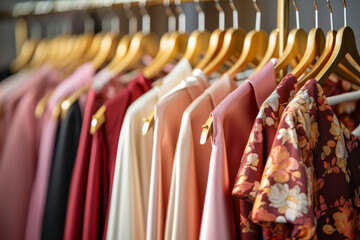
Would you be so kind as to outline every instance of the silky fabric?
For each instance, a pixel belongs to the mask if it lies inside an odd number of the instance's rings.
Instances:
[[[198,98],[193,101],[185,111],[182,117],[181,125],[176,147],[172,174],[171,185],[165,231],[165,239],[199,239],[202,211],[205,196],[211,150],[211,145],[210,140],[203,145],[200,144],[200,138],[202,130],[202,124],[204,124],[212,110],[229,94],[237,87],[236,82],[225,74],[202,93]]]
[[[99,129],[95,133],[92,140],[91,152],[87,184],[84,219],[83,234],[83,239],[100,239],[105,233],[104,229],[106,229],[105,222],[108,213],[108,209],[110,202],[110,197],[113,178],[118,141],[124,115],[129,105],[140,96],[151,88],[152,80],[145,78],[141,73],[137,78],[128,83],[127,87],[112,98],[108,100],[104,104],[106,108],[105,115],[105,121]]]
[[[80,107],[78,101],[77,101],[70,106],[64,119],[60,124],[55,145],[50,177],[48,187],[46,202],[43,219],[41,239],[63,239],[63,237],[69,189],[74,164],[81,132],[82,116]]]
[[[18,101],[16,109],[12,117],[11,123],[8,130],[1,157],[0,178],[0,239],[25,239],[26,223],[28,212],[30,197],[37,164],[39,145],[42,127],[42,119],[37,119],[34,114],[37,103],[42,97],[52,91],[62,78],[60,73],[50,67],[46,66],[37,71],[18,91],[17,94],[22,93],[22,95]]]
[[[292,100],[287,106],[280,121],[274,142],[265,166],[264,172],[255,201],[252,216],[254,222],[273,228],[272,235],[267,236],[278,239],[355,239],[359,239],[360,233],[359,221],[360,157],[360,138],[354,135],[341,123],[333,110],[329,105],[320,85],[315,79],[311,79],[300,89]]]
[[[24,70],[12,75],[0,82],[0,157],[2,152],[2,148],[7,135],[8,127],[11,122],[12,116],[15,111],[19,99],[21,98],[18,96],[13,96],[14,91],[16,92],[19,87],[21,88],[21,85],[29,79],[31,79],[31,75],[32,71]],[[1,156],[0,158],[0,167],[1,165]],[[15,98],[18,101],[14,101]],[[8,103],[12,101],[12,104]]]
[[[172,70],[170,73],[160,80],[162,84],[159,86],[155,86],[129,106],[125,115],[119,138],[115,166],[108,221],[106,239],[145,239],[147,209],[150,180],[151,163],[153,139],[153,127],[144,137],[142,134],[143,119],[152,111],[158,99],[169,91],[184,79],[191,74],[192,71],[190,63],[186,59],[182,59]]]
[[[236,176],[240,163],[240,158],[242,155],[251,131],[255,118],[262,103],[276,87],[276,82],[274,68],[274,63],[272,60],[262,69],[252,76],[235,90],[220,103],[212,112],[213,120],[213,132],[211,140],[212,146],[207,185],[201,225],[200,239],[233,239],[242,237],[241,228],[248,227],[241,224],[240,217],[240,213],[248,219],[248,215],[251,210],[251,206],[245,200],[239,200],[231,195],[232,186],[235,181]],[[262,237],[257,229],[253,234],[245,232],[246,239],[258,239]],[[257,226],[249,226],[254,230]]]
[[[48,186],[50,169],[52,160],[52,156],[57,127],[58,123],[58,119],[54,119],[52,115],[55,108],[59,101],[69,96],[77,90],[87,84],[91,82],[93,76],[95,71],[91,63],[86,63],[79,68],[69,77],[56,87],[49,100],[43,115],[43,121],[39,152],[38,164],[32,189],[27,222],[26,239],[39,239],[41,235],[41,229]]]
[[[111,79],[101,90],[101,91],[96,94],[94,90],[90,88],[88,95],[83,117],[83,120],[77,154],[70,186],[64,233],[64,239],[82,239],[85,204],[86,188],[88,176],[92,136],[90,133],[90,126],[92,117],[103,103],[115,95],[120,90],[124,88],[123,83],[118,78],[114,78],[113,73],[105,69],[104,69],[95,75],[95,79],[103,78],[107,79]]]
[[[195,69],[191,76],[182,81],[180,84],[159,100],[155,107],[154,122],[154,140],[150,182],[149,199],[146,235],[146,239],[163,239],[165,226],[166,213],[170,189],[172,168],[174,157],[181,121],[182,114],[194,99],[201,95],[205,89],[209,86],[206,76],[202,73],[200,69]]]

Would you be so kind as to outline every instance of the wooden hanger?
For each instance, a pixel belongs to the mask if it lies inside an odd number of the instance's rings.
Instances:
[[[219,0],[215,0],[215,6],[219,13],[219,28],[214,30],[211,34],[209,42],[209,45],[206,52],[205,52],[204,56],[200,61],[195,67],[195,69],[204,69],[217,55],[220,51],[224,40],[224,38],[226,31],[224,30],[225,26],[225,14],[220,4],[219,5]]]
[[[237,58],[240,56],[243,49],[243,45],[245,37],[245,31],[241,29],[238,29],[232,28],[227,30],[225,34],[223,43],[221,48],[218,54],[203,70],[204,74],[208,76],[215,71],[228,60],[232,57],[236,57]]]
[[[199,0],[194,0],[195,4],[195,7],[198,13],[198,29],[192,32],[190,36],[188,41],[186,50],[183,58],[188,60],[192,66],[194,66],[198,64],[205,53],[206,52],[209,45],[210,35],[211,35],[209,31],[205,30],[205,15],[199,3]]]
[[[293,69],[291,73],[297,78],[299,78],[314,61],[316,57],[317,56],[321,56],[321,55],[323,51],[325,39],[324,40],[324,35],[323,31],[319,28],[318,27],[318,8],[316,2],[316,0],[314,0],[315,14],[315,28],[311,29],[309,33],[308,38],[306,49],[304,54],[302,58],[295,68]]]
[[[150,32],[150,17],[146,10],[146,2],[142,1],[138,3],[142,11],[142,31],[135,34],[130,42],[130,46],[128,51],[124,57],[123,61],[113,69],[113,73],[121,73],[135,65],[145,54],[154,57],[158,50],[159,46],[159,42],[158,38],[154,33]],[[106,107],[101,107],[96,114],[93,115],[90,129],[90,133],[93,134],[100,128],[105,121],[105,115]]]
[[[117,65],[120,64],[123,59],[126,55],[127,51],[128,52],[131,40],[131,36],[127,34],[122,37],[117,47],[116,53],[114,57],[111,61],[105,68],[109,69],[111,71],[116,75],[118,74],[113,70],[115,70]]]
[[[167,39],[166,44],[162,45],[165,47],[162,50],[160,44],[160,49],[153,62],[148,66],[144,69],[143,73],[146,78],[151,79],[155,77],[164,67],[166,64],[171,62],[175,59],[179,57],[184,54],[184,53],[187,48],[187,43],[189,38],[187,34],[186,33],[174,32]]]
[[[95,58],[96,54],[98,53],[101,46],[102,39],[104,35],[103,33],[97,33],[93,38],[91,42],[91,44],[88,50],[86,51],[84,55],[83,55],[78,59],[72,63],[64,70],[65,75],[69,75],[73,72],[79,67],[86,62],[87,62]]]
[[[318,74],[316,78],[322,85],[330,75],[330,74],[336,70],[336,67],[342,64],[343,66],[342,70],[346,70],[344,69],[347,68],[352,72],[350,74],[355,77],[353,78],[346,79],[350,82],[360,87],[360,73],[359,69],[360,65],[360,57],[356,46],[356,42],[354,33],[352,29],[347,26],[347,8],[345,0],[343,0],[344,14],[344,27],[341,28],[336,35],[335,46],[330,58],[326,64]],[[353,63],[357,64],[357,69],[348,62],[344,61],[348,56]],[[332,14],[329,1],[327,1],[328,7]]]
[[[238,59],[242,52],[245,38],[245,34],[244,30],[238,28],[238,13],[236,8],[232,0],[231,0],[230,5],[233,11],[233,24],[234,28],[227,30],[225,34],[223,43],[220,51],[213,61],[211,61],[203,71],[208,77],[212,72],[217,70],[222,64],[233,56],[234,56]],[[202,131],[201,135],[200,144],[205,144],[207,140],[212,135],[213,121],[212,116],[210,116],[202,127]]]
[[[27,67],[34,68],[38,68],[36,67],[41,66],[42,63],[45,62],[48,52],[47,50],[50,43],[49,44],[50,40],[48,39],[42,39],[38,44],[36,48],[33,56],[30,61],[27,65]]]
[[[139,1],[139,6],[141,10],[142,18],[142,31],[138,32],[132,37],[129,48],[126,54],[120,63],[112,68],[112,72],[117,75],[134,66],[139,62],[144,55],[148,55],[154,57],[158,51],[159,45],[159,39],[154,33],[150,32],[150,16],[146,9],[146,1]],[[134,24],[136,30],[137,23],[135,15],[131,11],[131,4],[128,3],[123,5],[127,11],[129,18],[129,31],[133,31],[132,27],[132,23]]]
[[[300,29],[293,29],[289,34],[287,44],[284,51],[283,55],[279,57],[279,58],[275,66],[275,71],[276,75],[278,75],[279,71],[285,69],[289,63],[295,59],[295,58],[300,59],[303,55],[305,51],[307,43],[307,34],[304,29],[298,28]],[[281,79],[277,80],[281,82]]]
[[[263,31],[262,30],[256,31],[258,30],[252,30],[245,37],[243,50],[238,60],[227,72],[227,73],[231,78],[235,78],[236,74],[240,72],[246,68],[249,64],[250,63],[256,60],[258,60],[259,63],[261,59],[265,55],[267,48],[268,42],[268,38],[267,34]]]
[[[261,14],[260,10],[257,5],[256,1],[254,0],[253,5],[256,11],[256,25],[255,30],[250,31],[245,37],[243,50],[238,61],[226,72],[231,78],[235,78],[236,74],[241,71],[245,69],[251,62],[258,60],[258,64],[264,56],[266,52],[268,44],[268,35],[264,31],[260,30],[260,26]]]
[[[320,56],[323,51],[325,43],[325,40],[323,31],[319,28],[314,28],[310,30],[308,37],[307,45],[303,56],[300,61],[292,71],[291,73],[297,78],[299,78],[314,61],[317,56]]]
[[[282,56],[280,56],[275,66],[275,71],[276,75],[278,75],[280,71],[286,68],[288,64],[289,64],[295,60],[300,60],[302,57],[305,51],[307,43],[307,33],[301,27],[300,29],[299,16],[299,12],[295,2],[295,0],[293,0],[293,5],[295,9],[296,14],[296,18],[297,28],[293,29],[289,34],[286,47]],[[282,81],[278,78],[278,82]]]
[[[176,30],[176,20],[171,10],[169,1],[164,1],[165,11],[168,16],[168,29],[169,33],[163,35],[160,41],[160,46],[159,50],[154,59],[153,62],[144,69],[143,73],[146,78],[151,79],[155,77],[164,67],[168,63],[172,62],[175,59],[181,57],[184,53],[186,49],[189,37],[185,32],[178,32],[180,31],[172,32]],[[171,20],[175,20],[175,24],[172,23]],[[179,23],[180,26],[180,20]]]
[[[24,68],[30,61],[34,54],[36,49],[39,42],[39,40],[33,39],[29,40],[27,40],[22,46],[19,53],[16,58],[11,64],[11,71],[13,72],[17,72]]]
[[[106,62],[113,58],[116,52],[116,48],[119,42],[120,38],[119,36],[114,34],[115,33],[108,32],[110,33],[105,34],[102,39],[100,48],[98,53],[91,62],[95,69],[99,70]]]
[[[320,84],[324,83],[330,75],[346,56],[348,53],[360,67],[360,57],[356,45],[355,36],[353,30],[349,27],[346,26],[341,28],[338,32],[336,36],[336,40],[334,49],[327,63],[321,70],[316,77]],[[360,86],[360,82],[355,79],[346,79],[355,85]],[[355,76],[360,78],[360,72],[357,71]]]
[[[58,65],[59,69],[65,70],[69,66],[70,66],[72,62],[76,62],[79,59],[91,48],[91,44],[93,39],[93,35],[91,34],[82,34],[80,35],[75,37],[72,46],[69,46],[69,49],[71,49],[71,53],[62,60]]]
[[[329,59],[333,51],[335,45],[336,37],[336,33],[337,33],[333,28],[333,16],[332,11],[329,0],[327,0],[327,6],[329,10],[330,16],[330,23],[331,29],[327,34],[326,39],[325,48],[323,52],[314,65],[304,76],[299,77],[299,86],[303,86],[307,80],[311,79],[316,77],[316,76],[321,70],[325,65]],[[349,71],[346,67],[350,68],[351,70],[354,66],[348,62],[346,58],[344,58],[338,68],[335,69],[334,73],[341,77],[345,79],[355,78],[357,77],[353,74],[347,72]],[[344,68],[344,66],[346,70],[341,70]]]
[[[208,76],[212,73],[217,70],[227,61],[234,57],[234,58],[238,59],[240,56],[243,49],[243,45],[245,37],[245,31],[239,28],[238,27],[238,12],[232,0],[231,0],[230,5],[233,11],[232,13],[233,17],[233,28],[228,29],[225,34],[223,43],[221,48],[219,52],[216,56],[203,70],[204,74]]]
[[[130,46],[128,51],[121,62],[117,65],[112,68],[112,72],[116,74],[119,74],[132,67],[133,66],[146,54],[153,57],[155,56],[158,49],[159,42],[158,38],[154,33],[150,33],[144,34],[141,32],[137,32],[133,37],[130,43]]]
[[[278,58],[279,56],[279,29],[276,29],[272,31],[269,37],[269,40],[267,50],[264,56],[261,61],[256,68],[253,74],[254,74],[260,70],[273,58]]]

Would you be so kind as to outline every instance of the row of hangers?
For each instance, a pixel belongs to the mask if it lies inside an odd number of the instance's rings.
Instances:
[[[194,68],[199,68],[208,76],[215,72],[226,73],[235,78],[236,74],[250,67],[256,67],[255,72],[259,71],[272,58],[279,58],[274,68],[280,82],[280,74],[290,66],[294,75],[299,79],[299,84],[303,85],[308,79],[315,78],[322,84],[333,73],[360,87],[360,58],[357,49],[353,30],[347,26],[346,15],[346,1],[342,0],[344,8],[344,25],[337,33],[333,28],[333,18],[329,0],[327,0],[327,5],[330,12],[330,21],[331,29],[325,37],[322,29],[318,27],[318,13],[316,1],[314,0],[315,14],[315,27],[307,34],[305,30],[300,28],[299,17],[299,11],[294,0],[293,5],[295,9],[297,27],[289,32],[287,44],[283,54],[279,57],[279,29],[273,30],[269,37],[260,27],[261,12],[255,0],[251,0],[256,13],[255,29],[247,33],[238,26],[238,13],[234,3],[230,0],[230,5],[232,9],[233,23],[231,28],[225,29],[224,11],[218,0],[214,0],[219,14],[219,27],[211,33],[205,29],[205,14],[198,0],[194,0],[198,15],[198,29],[187,35],[185,27],[186,19],[181,7],[181,0],[175,0],[176,11],[178,15],[178,26],[176,30],[176,18],[170,7],[170,0],[164,0],[164,6],[168,19],[168,32],[163,35],[159,41],[158,37],[150,31],[150,17],[146,9],[146,1],[140,0],[139,5],[142,18],[142,30],[138,32],[133,28],[138,24],[135,15],[131,12],[131,4],[123,4],[124,9],[129,20],[129,34],[124,35],[116,31],[95,34],[85,33],[78,36],[67,34],[49,39],[26,41],[12,66],[14,71],[26,68],[36,68],[49,61],[56,68],[61,70],[67,76],[83,63],[90,61],[97,70],[105,68],[118,75],[135,68],[142,68],[145,77],[151,79],[159,73],[167,63],[176,62],[182,58],[187,59]],[[65,100],[60,102],[54,113],[54,118],[65,115],[68,107],[84,93],[89,90],[90,86],[86,86]],[[90,133],[95,132],[105,120],[104,113],[107,110],[103,107],[94,115]],[[212,132],[212,121],[210,117],[203,127],[201,143],[205,143]],[[154,116],[152,111],[144,121],[143,135],[153,126]],[[36,112],[37,116],[41,116],[50,94],[39,102]],[[149,66],[141,66],[141,59],[145,54],[154,58]],[[90,22],[87,17],[85,22]]]
[[[344,26],[340,28],[337,33],[333,27],[333,15],[329,0],[327,0],[327,4],[330,14],[330,21],[331,29],[327,34],[325,39],[322,29],[318,27],[318,8],[315,0],[314,0],[315,14],[315,27],[310,30],[308,35],[300,26],[299,21],[299,11],[294,0],[293,5],[295,9],[297,27],[290,31],[285,49],[283,55],[279,56],[278,60],[274,67],[276,75],[286,69],[286,71],[289,64],[292,68],[291,74],[297,77],[300,87],[304,85],[308,79],[315,78],[321,85],[334,73],[343,79],[347,80],[358,87],[360,87],[360,57],[357,49],[355,37],[353,30],[347,24],[347,8],[345,0],[342,0],[344,11]],[[203,126],[203,130],[201,136],[200,143],[203,145],[212,134],[212,119],[211,115]],[[352,94],[350,99],[354,100],[360,94]],[[349,97],[342,96],[342,102],[349,100]],[[358,127],[354,132],[360,130]],[[278,82],[282,79],[277,78]],[[276,41],[280,40],[276,37]]]

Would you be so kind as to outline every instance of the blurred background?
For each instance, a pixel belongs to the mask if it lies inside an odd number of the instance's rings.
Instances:
[[[70,12],[66,13],[27,17],[29,37],[43,37],[61,34],[61,26],[67,21],[71,22],[73,32],[82,32],[82,20],[86,14],[85,12]],[[13,7],[16,3],[24,1],[10,0],[0,0],[0,69],[7,65],[14,59],[16,54],[15,39],[15,27],[16,19],[9,17]],[[277,9],[277,0],[257,0],[257,2],[262,14],[261,23],[261,28],[269,33],[276,27]],[[238,10],[239,26],[248,31],[255,27],[255,11],[252,4],[252,0],[233,0]],[[119,17],[120,23],[120,32],[128,32],[128,21],[124,14],[124,10],[120,7],[116,7],[111,10],[108,8],[102,8],[89,12],[90,16],[95,20],[95,31],[97,32],[102,30],[101,20],[110,14],[115,14]],[[308,31],[315,26],[315,9],[313,0],[295,0],[300,14],[300,27]],[[164,7],[160,5],[150,5],[147,8],[151,18],[151,30],[160,36],[167,31],[167,20]],[[352,27],[356,35],[357,45],[360,46],[360,0],[347,0],[347,19],[348,25]],[[215,7],[215,2],[210,1],[201,3],[205,13],[205,19],[206,29],[213,30],[218,27],[218,13]],[[182,3],[182,7],[186,17],[186,31],[190,33],[197,28],[197,13],[195,9],[195,4],[191,2]],[[319,11],[319,26],[323,29],[325,33],[330,29],[330,22],[329,11],[326,4],[327,0],[316,0]],[[333,12],[334,20],[334,28],[339,29],[344,23],[344,14],[342,0],[332,0],[330,1]],[[219,0],[220,4],[224,10],[226,19],[225,23],[226,27],[232,27],[232,12],[228,0]],[[289,29],[296,27],[295,15],[295,11],[291,1],[289,18],[290,22]],[[141,19],[138,7],[133,7],[132,10],[138,17],[138,29],[141,29]]]

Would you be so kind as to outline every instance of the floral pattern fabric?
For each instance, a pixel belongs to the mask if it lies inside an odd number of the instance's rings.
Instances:
[[[265,231],[266,238],[275,239],[291,238],[304,239],[358,239],[360,227],[359,221],[360,217],[358,207],[360,207],[360,163],[360,138],[353,135],[348,130],[338,119],[333,110],[328,104],[322,88],[315,80],[309,80],[300,90],[285,109],[278,126],[272,148],[268,157],[255,199],[251,218],[255,222],[272,231]],[[249,162],[257,163],[254,156],[250,155]]]
[[[297,84],[297,79],[292,74],[288,74],[270,96],[265,100],[260,109],[255,121],[246,147],[243,155],[232,194],[238,197],[249,200],[252,204],[255,198],[261,179],[267,156],[268,156],[271,149],[272,143],[275,137],[276,130],[283,112],[287,104],[295,95],[295,88]]]

